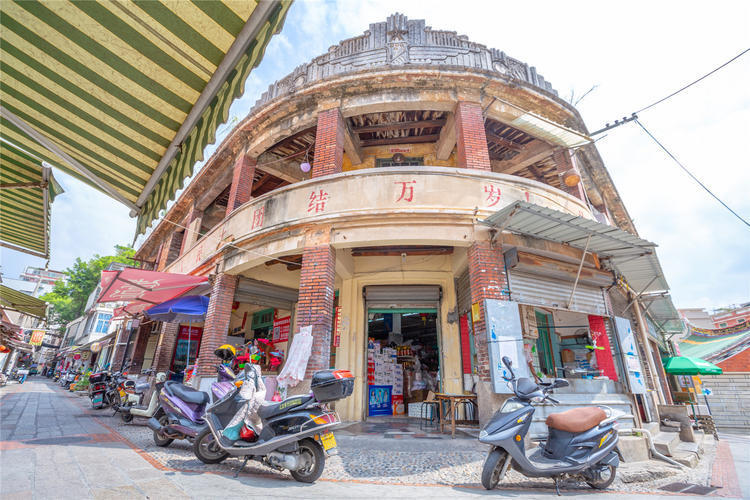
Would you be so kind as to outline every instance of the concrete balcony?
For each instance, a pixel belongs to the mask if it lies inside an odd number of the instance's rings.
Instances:
[[[581,200],[548,185],[516,176],[468,169],[429,166],[408,167],[372,168],[341,173],[300,182],[278,189],[252,200],[237,209],[198,241],[166,269],[170,272],[183,273],[210,272],[217,262],[216,256],[225,252],[224,271],[239,272],[267,260],[267,256],[278,256],[297,251],[305,244],[305,234],[314,231],[331,231],[330,242],[338,248],[400,244],[424,244],[468,246],[472,243],[475,222],[516,201],[521,200],[594,220],[594,216]]]

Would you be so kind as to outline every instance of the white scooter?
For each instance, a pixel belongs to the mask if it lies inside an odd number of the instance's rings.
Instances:
[[[121,407],[120,411],[122,420],[127,423],[131,422],[134,417],[150,418],[154,416],[159,407],[159,389],[166,380],[166,373],[160,372],[156,375],[155,384],[156,384],[150,397],[148,405],[143,405],[140,400],[134,405]],[[142,398],[144,393],[150,388],[150,384],[146,386],[140,384],[136,384],[135,391],[139,398]]]

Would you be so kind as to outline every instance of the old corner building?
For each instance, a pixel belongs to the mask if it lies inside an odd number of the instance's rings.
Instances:
[[[345,420],[363,420],[371,414],[370,387],[388,386],[396,414],[433,392],[477,393],[480,419],[485,421],[507,396],[499,367],[500,356],[510,354],[522,375],[532,370],[544,378],[563,376],[571,380],[570,389],[556,393],[564,409],[581,404],[604,403],[635,415],[636,422],[655,419],[657,405],[669,402],[659,353],[665,349],[661,336],[678,322],[652,243],[640,239],[578,112],[555,92],[534,67],[450,31],[437,30],[397,13],[355,38],[345,40],[273,84],[216,151],[138,250],[137,257],[161,271],[211,276],[210,303],[205,322],[195,325],[191,347],[197,357],[202,386],[215,375],[213,349],[226,342],[237,344],[260,337],[276,340],[275,348],[286,352],[295,332],[310,324],[315,340],[307,372],[330,367],[350,369],[357,377],[355,393],[336,407]],[[178,364],[187,326],[165,325],[161,329],[143,328],[136,345],[161,370]]]

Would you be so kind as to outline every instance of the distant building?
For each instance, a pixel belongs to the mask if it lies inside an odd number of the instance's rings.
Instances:
[[[723,328],[730,327],[747,323],[750,323],[750,302],[739,305],[732,309],[715,314],[712,316],[713,328]]]
[[[713,321],[709,312],[702,308],[687,308],[683,309],[677,309],[684,321],[700,328],[707,328],[709,329],[714,327]]]
[[[35,297],[40,297],[52,291],[55,285],[59,281],[64,281],[67,275],[63,272],[30,266],[27,266],[17,279],[3,276],[1,281],[7,286]]]

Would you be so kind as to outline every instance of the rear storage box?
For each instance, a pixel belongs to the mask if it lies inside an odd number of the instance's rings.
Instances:
[[[89,378],[90,385],[91,384],[95,384],[99,383],[104,382],[107,376],[107,372],[95,372],[97,373],[92,373]]]
[[[354,378],[352,374],[346,370],[322,370],[314,373],[311,384],[311,388],[317,401],[322,402],[335,401],[350,396],[353,390]]]

